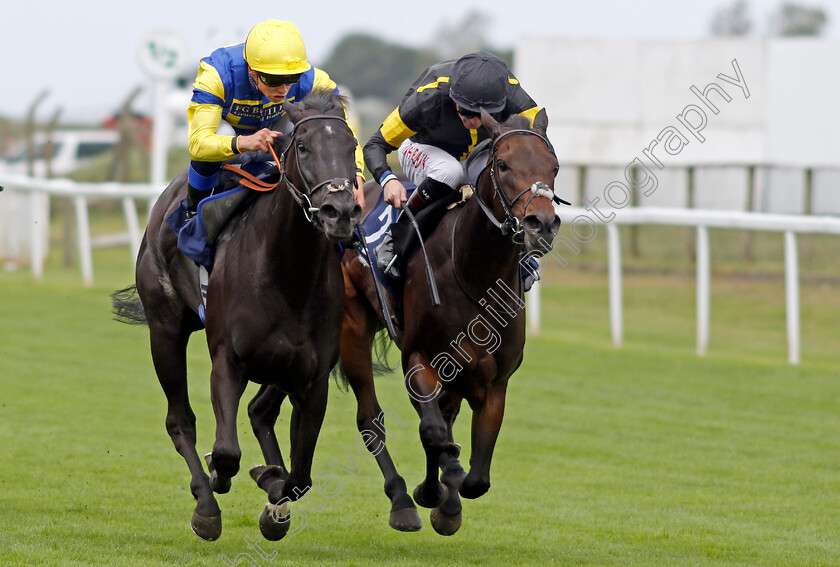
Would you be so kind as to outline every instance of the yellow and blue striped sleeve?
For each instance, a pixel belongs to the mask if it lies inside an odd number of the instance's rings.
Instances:
[[[222,161],[235,155],[231,148],[232,136],[220,136],[216,133],[221,121],[222,113],[222,106],[225,96],[224,86],[217,70],[205,62],[201,62],[194,86],[197,91],[187,111],[188,119],[188,133],[190,158],[199,161]]]
[[[232,157],[236,155],[231,148],[232,136],[221,136],[216,133],[221,121],[222,110],[221,106],[210,104],[199,104],[192,102],[188,109],[189,154],[191,159],[199,161],[221,161]]]

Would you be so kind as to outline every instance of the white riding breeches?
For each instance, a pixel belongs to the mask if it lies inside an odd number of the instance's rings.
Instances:
[[[460,187],[464,181],[464,174],[462,164],[457,159],[438,147],[430,145],[417,143],[407,138],[398,149],[398,159],[404,173],[413,184],[418,185],[428,177],[435,180],[446,184],[453,189]]]

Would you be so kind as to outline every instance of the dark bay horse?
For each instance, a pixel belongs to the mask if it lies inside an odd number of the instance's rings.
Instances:
[[[268,493],[270,505],[297,500],[311,485],[311,463],[326,408],[329,373],[338,360],[344,285],[335,243],[349,237],[362,212],[353,199],[355,138],[344,118],[343,98],[323,92],[313,92],[298,105],[284,104],[284,109],[294,126],[292,133],[274,140],[281,156],[281,173],[276,190],[261,193],[248,208],[235,215],[217,240],[213,267],[208,282],[205,326],[194,310],[200,300],[196,265],[176,248],[176,235],[164,221],[187,193],[184,174],[172,182],[154,206],[137,260],[135,297],[115,295],[115,308],[136,306],[137,296],[142,303],[142,317],[149,326],[153,364],[168,401],[166,428],[177,450],[186,461],[192,476],[190,488],[197,501],[191,525],[201,539],[214,540],[221,535],[221,511],[212,492],[226,493],[239,469],[241,455],[235,422],[240,399],[249,381],[263,385],[257,395],[275,391],[280,402],[288,396],[292,404],[290,469],[286,471],[279,449],[264,455],[268,465],[251,474]],[[190,334],[205,327],[212,364],[211,395],[216,421],[216,439],[209,462],[211,477],[206,474],[196,449],[195,417],[188,400],[186,350]],[[268,537],[279,540],[288,528],[288,517],[267,517],[265,510],[259,524]],[[274,429],[259,431],[276,442]]]
[[[461,526],[461,498],[476,498],[489,491],[491,456],[503,418],[507,381],[522,362],[525,337],[524,293],[520,276],[521,254],[537,258],[549,252],[561,222],[553,209],[553,187],[559,164],[546,138],[547,116],[542,109],[529,130],[526,120],[516,117],[502,125],[483,112],[481,121],[493,137],[489,159],[476,184],[474,196],[463,206],[449,211],[425,244],[440,290],[441,306],[432,306],[422,254],[410,258],[404,279],[402,324],[395,341],[401,351],[406,388],[420,417],[420,437],[427,457],[426,478],[412,493],[417,504],[434,509],[430,517],[435,531],[450,536]],[[383,326],[370,270],[355,250],[344,255],[342,263],[345,280],[345,314],[341,343],[341,367],[358,400],[358,430],[369,432],[365,437],[385,477],[385,491],[392,503],[390,526],[407,531],[420,528],[420,518],[385,446],[387,432],[375,421],[382,416],[374,388],[371,349],[376,334]],[[458,462],[459,446],[454,444],[452,427],[464,398],[473,411],[469,473]]]

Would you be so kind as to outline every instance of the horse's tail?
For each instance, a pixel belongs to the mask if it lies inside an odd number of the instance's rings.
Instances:
[[[382,329],[376,334],[373,344],[373,372],[374,376],[379,376],[395,372],[397,368],[390,365],[388,358],[388,354],[393,343],[388,334],[386,329]],[[341,389],[346,392],[349,386],[349,381],[345,371],[340,360],[332,370],[331,374]]]
[[[386,329],[382,329],[375,335],[373,346],[373,370],[374,376],[379,376],[392,373],[396,371],[398,367],[391,366],[388,360],[388,354],[394,343],[388,334]]]
[[[112,302],[112,311],[115,320],[123,323],[135,325],[146,325],[148,324],[142,304],[137,292],[136,285],[132,285],[116,291],[111,294]]]

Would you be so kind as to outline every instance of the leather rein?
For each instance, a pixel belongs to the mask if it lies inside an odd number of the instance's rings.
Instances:
[[[302,170],[298,156],[298,151],[295,139],[299,126],[308,121],[326,119],[339,120],[346,124],[346,120],[338,116],[319,114],[306,117],[296,123],[290,135],[291,141],[287,148],[278,157],[273,144],[269,145],[270,154],[277,165],[280,175],[275,183],[269,183],[241,169],[230,164],[223,166],[223,169],[230,171],[242,177],[238,183],[243,186],[256,191],[265,192],[272,191],[285,181],[286,185],[295,201],[301,206],[308,221],[313,222],[313,214],[321,210],[317,207],[313,207],[309,196],[331,182],[332,179],[323,181],[315,185],[310,186]],[[298,165],[306,192],[299,190],[287,175],[285,164],[288,154],[294,148],[294,158]],[[345,190],[346,186],[336,190]]]

